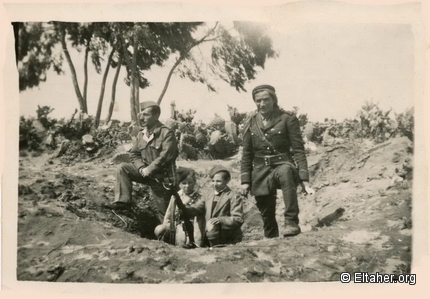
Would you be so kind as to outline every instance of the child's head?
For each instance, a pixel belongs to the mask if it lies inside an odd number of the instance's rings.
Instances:
[[[212,184],[215,190],[215,191],[219,192],[223,190],[227,185],[230,180],[231,176],[229,171],[225,168],[221,166],[216,166],[212,168],[210,172],[210,176],[212,180]]]
[[[183,194],[189,195],[195,191],[196,179],[196,175],[194,171],[194,170],[187,168],[182,167],[178,167],[177,171],[179,184],[180,189],[185,193]]]

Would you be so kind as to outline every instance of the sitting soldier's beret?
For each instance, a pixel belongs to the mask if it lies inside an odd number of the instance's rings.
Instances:
[[[146,102],[142,102],[138,105],[140,105],[140,111],[142,111],[147,108],[153,106],[159,106],[158,104],[152,101],[144,101]]]
[[[226,172],[228,175],[228,179],[232,178],[231,177],[230,171],[228,169],[221,165],[215,165],[209,172],[210,179],[211,178],[213,178],[216,173],[221,172]]]
[[[252,94],[253,96],[259,91],[266,90],[274,92],[276,92],[275,88],[273,86],[269,85],[260,85],[256,87],[252,90]]]

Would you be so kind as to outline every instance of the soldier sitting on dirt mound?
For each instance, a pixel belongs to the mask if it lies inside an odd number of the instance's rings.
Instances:
[[[206,222],[205,233],[205,238],[204,242],[208,245],[212,247],[217,245],[233,243],[240,241],[242,237],[242,233],[240,228],[243,223],[243,208],[242,197],[237,194],[229,188],[227,184],[230,180],[231,176],[230,172],[225,168],[219,165],[211,169],[209,174],[212,180],[212,184],[214,189],[203,196],[205,203],[205,218]]]
[[[297,197],[297,184],[301,182],[303,191],[310,194],[315,193],[308,185],[309,178],[304,146],[297,117],[292,113],[284,111],[279,108],[275,88],[269,85],[261,85],[253,89],[252,95],[258,110],[250,116],[244,127],[243,148],[241,166],[242,195],[246,195],[250,191],[255,197],[257,206],[261,214],[264,227],[264,236],[268,238],[279,237],[279,231],[276,219],[276,195],[278,187],[282,190],[285,207],[284,217],[285,221],[283,235],[288,236],[300,234],[299,220],[298,216],[299,212]],[[294,155],[294,160],[290,152],[290,147]],[[299,166],[297,171],[295,163]]]
[[[196,174],[194,170],[182,167],[178,167],[177,172],[177,179],[180,189],[178,193],[187,210],[189,216],[193,217],[192,221],[194,228],[194,239],[197,246],[203,246],[202,242],[203,238],[205,221],[204,216],[204,201],[203,201],[196,185]],[[172,196],[164,218],[164,222],[156,227],[154,232],[157,238],[172,244],[179,245],[186,245],[190,238],[186,238],[186,233],[182,225],[183,221],[180,216],[181,212],[176,205],[174,196]]]
[[[161,112],[160,107],[154,102],[148,101],[140,103],[140,112],[138,116],[142,129],[138,132],[132,148],[130,152],[130,158],[132,163],[122,163],[118,168],[116,174],[115,197],[115,201],[107,206],[108,208],[120,210],[129,208],[131,203],[132,185],[132,181],[144,184],[150,187],[152,198],[157,208],[159,214],[158,217],[162,223],[172,192],[164,188],[164,184],[176,185],[176,179],[174,175],[176,166],[175,161],[178,155],[178,150],[177,143],[174,132],[165,126],[158,120]]]

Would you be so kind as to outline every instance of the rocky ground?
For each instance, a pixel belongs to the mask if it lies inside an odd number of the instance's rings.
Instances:
[[[363,271],[373,273],[409,273],[411,265],[412,151],[412,143],[406,138],[395,138],[379,145],[365,140],[317,148],[309,153],[308,160],[311,173],[311,184],[317,192],[312,196],[299,195],[302,234],[291,238],[263,239],[262,222],[252,198],[245,200],[244,239],[241,243],[220,248],[200,248],[193,250],[185,250],[153,239],[152,230],[156,223],[151,202],[142,186],[135,186],[136,207],[130,212],[117,213],[101,206],[113,198],[114,175],[117,159],[112,159],[111,155],[66,164],[59,158],[54,158],[48,153],[20,152],[18,219],[18,259],[17,280],[34,281],[135,283],[198,283],[231,282],[330,281],[339,281],[340,273]],[[239,155],[227,160],[197,161],[178,161],[179,165],[193,168],[198,172],[200,188],[208,188],[207,171],[218,162],[231,168],[233,173],[231,188],[239,187]],[[278,219],[282,219],[283,201],[278,199]]]

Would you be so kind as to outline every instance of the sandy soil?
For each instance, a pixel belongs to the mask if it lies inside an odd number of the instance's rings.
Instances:
[[[311,174],[311,185],[317,190],[314,196],[299,195],[302,234],[291,238],[263,239],[261,218],[251,197],[245,203],[244,239],[241,243],[220,248],[200,248],[193,250],[185,250],[153,239],[152,231],[156,223],[151,202],[144,187],[136,185],[134,191],[136,206],[131,212],[115,213],[101,205],[113,199],[115,164],[110,156],[65,165],[59,158],[51,158],[47,152],[39,156],[26,152],[20,152],[18,219],[18,259],[17,280],[76,282],[151,283],[268,282],[293,281],[326,281],[339,280],[340,273],[362,271],[373,273],[409,273],[411,264],[411,236],[412,181],[406,172],[412,163],[411,142],[406,138],[397,138],[378,145],[365,141],[318,148],[307,156]],[[233,177],[230,186],[237,189],[239,182],[239,155],[228,160],[200,161],[178,161],[179,165],[193,168],[198,172],[200,188],[208,188],[207,172],[216,162],[232,168]],[[277,215],[281,224],[283,205],[281,197],[278,201]]]

